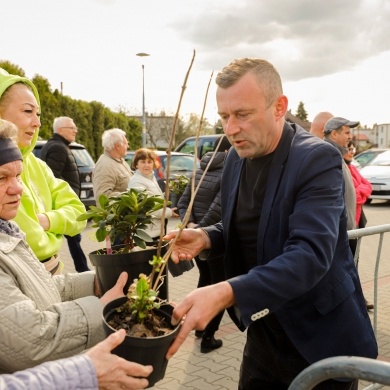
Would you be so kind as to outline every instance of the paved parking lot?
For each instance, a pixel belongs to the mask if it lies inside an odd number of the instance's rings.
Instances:
[[[156,384],[152,389],[181,390],[195,389],[204,390],[225,390],[236,389],[242,352],[245,341],[245,333],[240,332],[231,321],[225,313],[220,328],[216,336],[223,339],[223,347],[208,354],[200,354],[200,340],[195,338],[194,334],[190,335],[176,355],[170,360],[165,378]],[[378,329],[377,336],[381,360],[390,361],[390,233],[386,233],[384,239],[379,273],[378,316]],[[370,236],[363,239],[361,247],[359,266],[359,271],[365,296],[369,301],[373,303],[375,262],[378,243],[378,236]],[[189,292],[196,287],[198,276],[197,267],[177,278],[169,277],[169,295],[171,300],[178,302]],[[365,206],[365,211],[368,221],[368,226],[376,226],[390,223],[390,203],[376,200]],[[86,254],[103,246],[94,239],[94,231],[89,225],[83,233],[82,245]],[[65,272],[74,272],[74,267],[65,242],[60,254],[62,259],[65,263]],[[360,388],[366,387],[368,383],[361,383]]]

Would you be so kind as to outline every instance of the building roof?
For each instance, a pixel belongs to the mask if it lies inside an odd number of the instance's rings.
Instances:
[[[311,126],[311,122],[301,120],[301,119],[295,116],[291,113],[291,109],[289,110],[288,110],[285,116],[286,121],[291,123],[295,123],[303,128],[308,131],[309,131]]]

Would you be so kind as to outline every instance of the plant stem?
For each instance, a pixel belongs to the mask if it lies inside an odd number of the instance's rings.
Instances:
[[[196,161],[194,158],[194,164],[191,185],[191,196],[189,204],[185,216],[179,229],[179,231],[175,238],[172,241],[167,251],[163,257],[164,262],[161,267],[157,278],[155,283],[152,288],[154,290],[158,287],[158,282],[162,276],[164,270],[173,251],[174,245],[178,238],[180,237],[181,233],[187,224],[189,219],[195,198],[198,190],[209,167],[213,160],[218,149],[216,148],[195,190],[195,183]],[[207,99],[211,82],[214,72],[212,72],[206,90],[200,122],[196,137],[195,148],[195,155],[196,157],[197,143],[200,131],[202,127],[203,119],[207,101]],[[152,276],[150,279],[150,283],[152,283],[154,274],[154,268],[152,272]],[[218,144],[218,148],[222,140],[222,136]],[[162,235],[160,235],[160,244],[162,240]],[[188,76],[188,71],[187,73],[186,81]],[[174,132],[172,138],[174,136]],[[168,159],[169,162],[169,156]]]

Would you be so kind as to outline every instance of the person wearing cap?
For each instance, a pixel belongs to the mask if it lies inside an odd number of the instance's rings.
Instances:
[[[358,126],[359,122],[350,121],[344,118],[338,117],[333,117],[327,121],[324,127],[324,140],[333,145],[340,153],[343,157],[347,152],[347,144],[352,139],[351,128]],[[356,226],[355,222],[356,220],[356,194],[351,174],[344,160],[342,160],[343,166],[343,174],[345,186],[344,193],[344,197],[347,214],[347,230],[353,230]]]
[[[352,139],[352,134],[350,129],[359,126],[359,121],[353,121],[340,117],[333,117],[327,121],[324,127],[324,140],[330,143],[339,150],[340,154],[344,157],[348,152],[348,144]],[[352,175],[344,158],[343,160],[343,174],[345,186],[344,191],[344,197],[347,214],[347,229],[352,230],[358,227],[356,224],[356,211],[357,197]],[[349,239],[349,245],[353,255],[355,255],[357,244],[357,239]],[[365,299],[366,307],[368,311],[373,309],[374,305]]]
[[[322,139],[324,138],[324,127],[326,123],[329,119],[333,118],[333,114],[329,112],[319,112],[314,118],[311,124],[310,131],[310,133]]]
[[[116,298],[122,297],[127,278],[126,272],[121,274],[115,286],[100,298],[96,297],[100,292],[96,286],[95,273],[89,272],[52,276],[36,257],[25,240],[25,235],[13,220],[21,203],[24,185],[21,180],[23,164],[23,156],[16,143],[18,129],[10,122],[0,119],[0,346],[0,373],[9,373],[35,366],[50,360],[72,356],[92,347],[105,338],[102,322],[102,310],[105,304]]]
[[[77,221],[77,217],[85,212],[85,208],[83,204],[67,182],[56,178],[49,167],[32,153],[38,138],[41,110],[38,91],[32,82],[24,77],[12,75],[0,67],[0,118],[7,120],[15,124],[18,129],[18,144],[23,157],[23,169],[22,178],[24,189],[19,210],[16,216],[15,220],[26,235],[27,242],[38,258],[52,274],[61,273],[63,265],[58,257],[58,253],[63,243],[63,235],[73,236],[81,232],[86,227],[86,221]]]

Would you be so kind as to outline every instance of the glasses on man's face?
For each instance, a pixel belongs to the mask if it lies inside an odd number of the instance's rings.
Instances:
[[[78,128],[73,126],[73,127],[62,126],[61,128],[69,129],[76,130],[77,132]]]
[[[356,148],[352,147],[348,148],[348,151],[351,153],[355,153],[356,152]]]

